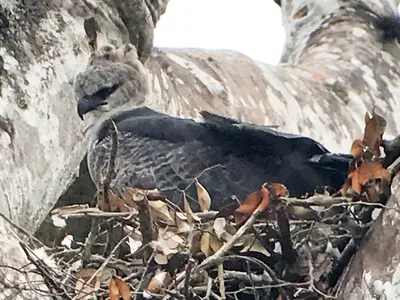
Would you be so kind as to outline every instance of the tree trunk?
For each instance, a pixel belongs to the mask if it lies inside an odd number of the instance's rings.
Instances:
[[[397,88],[400,84],[399,65],[394,52],[382,51],[381,32],[371,27],[373,18],[362,6],[352,8],[339,5],[354,6],[353,1],[282,1],[283,20],[286,32],[286,43],[281,65],[271,66],[256,62],[243,55],[228,51],[174,50],[152,49],[153,30],[168,1],[108,0],[94,2],[84,1],[28,1],[16,0],[0,4],[0,35],[3,43],[0,47],[1,102],[0,108],[0,186],[3,196],[0,206],[0,211],[18,225],[34,233],[51,208],[73,180],[85,152],[84,125],[78,118],[73,88],[74,76],[85,70],[91,52],[84,28],[84,20],[94,16],[101,29],[97,37],[98,46],[110,43],[118,47],[130,42],[136,46],[140,58],[149,73],[150,93],[144,103],[155,109],[175,115],[196,117],[198,111],[204,109],[244,121],[265,124],[280,125],[279,130],[311,136],[332,151],[348,152],[353,139],[362,137],[365,111],[373,108],[387,119],[386,138],[395,136],[400,130],[400,95]],[[377,222],[375,231],[355,257],[342,290],[342,299],[373,299],[370,295],[383,294],[400,296],[400,292],[396,289],[398,258],[395,245],[397,234],[396,212],[388,209]],[[0,240],[3,245],[0,255],[0,264],[19,266],[25,261],[9,225],[1,218],[0,225]],[[399,1],[381,1],[369,4],[372,12],[381,15],[394,15]],[[392,184],[393,195],[388,204],[391,208],[400,198],[399,177]],[[357,267],[357,262],[363,263],[363,268]],[[9,273],[9,269],[2,269],[2,273]]]

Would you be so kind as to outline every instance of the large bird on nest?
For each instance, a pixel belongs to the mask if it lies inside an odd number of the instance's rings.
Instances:
[[[111,183],[111,188],[136,187],[147,189],[157,188],[165,196],[176,203],[180,203],[184,190],[188,199],[197,199],[196,190],[194,183],[195,178],[206,188],[212,199],[211,208],[218,210],[233,194],[243,201],[250,192],[260,189],[264,182],[279,182],[285,185],[292,196],[301,196],[307,193],[312,193],[316,187],[325,185],[340,188],[347,175],[350,155],[332,154],[319,143],[309,138],[275,131],[269,127],[243,123],[205,111],[201,112],[201,121],[175,117],[142,106],[143,100],[137,90],[146,90],[145,80],[141,81],[138,75],[143,71],[134,65],[122,65],[116,68],[115,61],[105,58],[89,66],[87,70],[77,77],[76,92],[78,100],[78,112],[81,118],[91,115],[90,122],[94,125],[89,142],[87,159],[89,171],[92,179],[99,189],[107,171],[112,143],[110,139],[115,126],[107,120],[112,119],[117,127],[117,148],[115,164],[115,177]],[[136,103],[132,103],[132,98],[125,95],[136,95]],[[135,78],[135,85],[130,81]]]

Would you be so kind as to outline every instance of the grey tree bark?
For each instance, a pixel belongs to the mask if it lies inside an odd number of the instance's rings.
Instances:
[[[14,223],[31,233],[35,231],[60,196],[73,181],[85,152],[84,125],[77,116],[73,88],[75,76],[86,69],[91,52],[83,25],[86,18],[95,17],[100,28],[97,39],[99,45],[110,44],[119,47],[129,42],[135,45],[140,59],[148,73],[150,91],[145,104],[156,109],[175,115],[196,117],[198,111],[204,109],[249,122],[279,125],[281,130],[306,135],[319,141],[332,151],[347,152],[353,140],[362,136],[364,113],[373,107],[387,119],[386,138],[394,137],[400,130],[400,119],[396,118],[400,111],[400,71],[396,55],[400,50],[397,45],[387,50],[383,50],[379,32],[371,26],[369,11],[351,8],[353,1],[282,1],[283,20],[286,32],[286,43],[281,65],[273,66],[262,64],[236,52],[220,51],[153,49],[153,31],[156,23],[167,7],[168,0],[149,0],[57,1],[12,0],[0,2],[0,76],[1,81],[0,122],[0,184],[1,192],[0,211]],[[346,275],[340,297],[344,299],[393,299],[400,296],[398,269],[400,258],[397,248],[398,211],[386,210],[377,221],[375,230],[356,256]],[[15,229],[0,217],[0,241],[3,246],[0,255],[0,263],[19,267],[25,262]],[[381,15],[394,15],[399,0],[378,0],[373,2],[363,1],[375,13]],[[389,207],[397,207],[400,200],[400,178],[398,174],[394,179]],[[24,280],[18,273],[2,268],[3,284]],[[28,290],[23,296],[33,299]]]

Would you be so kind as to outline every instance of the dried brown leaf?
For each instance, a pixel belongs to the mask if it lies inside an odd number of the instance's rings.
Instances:
[[[261,191],[257,191],[249,194],[244,202],[235,210],[233,214],[235,219],[236,224],[243,224],[247,220],[260,204],[262,199],[262,195]]]
[[[128,283],[126,283],[123,279],[116,276],[114,276],[112,280],[114,280],[116,284],[119,291],[119,296],[123,298],[123,300],[127,300],[131,299],[132,293],[131,289]]]
[[[155,262],[160,265],[166,265],[168,263],[168,259],[166,255],[162,253],[157,253],[154,257]]]
[[[210,246],[210,236],[211,236],[209,232],[204,232],[201,237],[200,246],[202,253],[207,257],[211,255],[212,255],[212,250]]]
[[[194,214],[189,204],[185,195],[184,196],[184,210],[186,214],[187,220],[190,226],[192,226],[193,225],[195,221],[200,221],[200,219],[196,216]]]
[[[133,199],[133,195],[135,192],[133,188],[125,188],[122,197],[127,205],[130,207],[135,208],[137,208],[137,205]]]
[[[362,189],[359,178],[359,173],[357,168],[356,170],[355,170],[349,174],[349,178],[351,179],[351,186],[353,190],[359,194],[361,194]]]
[[[270,203],[270,192],[266,187],[262,187],[261,191],[262,195],[262,199],[260,204],[259,205],[256,210],[261,211],[261,212],[265,210],[268,206]],[[280,190],[276,192],[281,192],[281,190]]]
[[[86,281],[90,279],[95,273],[97,270],[98,269],[90,268],[83,268],[77,272],[75,276],[78,278],[82,278]]]
[[[201,244],[202,232],[197,230],[192,232],[191,233],[188,238],[188,243],[191,254],[195,256],[196,255],[201,252]]]
[[[245,201],[239,208],[234,211],[234,216],[237,226],[240,226],[246,222],[254,212],[262,212],[267,208],[270,203],[270,192],[264,185],[259,192],[254,192],[248,195]],[[277,193],[282,193],[286,195],[288,193],[284,189],[280,187],[277,191]],[[279,186],[275,186],[276,189]]]
[[[360,184],[363,185],[367,183],[370,179],[383,179],[389,182],[390,180],[390,175],[387,169],[383,168],[380,162],[365,162],[357,169],[359,176],[358,180]]]
[[[174,225],[175,223],[174,219],[172,217],[169,209],[167,204],[164,202],[160,200],[155,200],[157,201],[151,201],[147,202],[149,203],[151,215],[154,221],[161,221],[169,225]]]
[[[135,209],[126,204],[126,201],[122,198],[119,197],[111,191],[110,190],[108,191],[109,197],[109,205],[108,203],[111,212],[131,212]]]
[[[283,197],[289,197],[289,192],[286,186],[280,183],[272,183],[266,185],[267,188],[270,192],[272,197],[273,196],[274,198]]]
[[[203,212],[209,211],[211,204],[211,199],[209,194],[207,190],[201,185],[197,179],[195,179],[195,181],[197,192],[198,199],[201,210]]]
[[[383,193],[390,181],[390,175],[387,169],[383,168],[380,162],[374,161],[370,161],[364,160],[362,164],[351,171],[348,176],[342,188],[342,193],[346,195],[348,193],[350,186],[357,194],[361,194],[363,191],[367,191],[369,194],[370,200],[374,202],[379,198],[377,195]],[[382,191],[377,194],[372,190],[377,188]],[[381,184],[380,188],[376,185],[380,185]]]
[[[353,156],[353,157],[357,158],[362,157],[363,153],[363,148],[362,141],[359,139],[355,139],[357,140],[354,140],[352,145],[351,147],[351,151],[350,151]]]
[[[178,211],[173,211],[172,214],[178,218],[178,219],[183,221],[187,221],[188,217],[187,219],[186,214]]]
[[[211,250],[212,250],[210,255],[211,255],[216,252],[223,246],[223,242],[221,241],[215,236],[211,234],[209,236],[209,246]]]
[[[146,289],[149,293],[156,294],[160,294],[163,289],[172,282],[172,278],[169,274],[168,272],[162,271],[158,271],[155,275],[150,281]]]
[[[117,285],[116,281],[114,278],[110,281],[109,288],[109,296],[110,300],[119,300],[119,296],[120,294],[119,289]]]
[[[363,145],[369,147],[376,156],[380,157],[381,153],[379,148],[382,142],[382,136],[386,126],[386,122],[384,118],[378,115],[374,111],[371,119],[366,111],[365,118],[365,127],[364,132]]]
[[[184,243],[184,240],[178,235],[173,232],[169,231],[166,231],[163,236],[164,241],[165,239],[166,245],[167,247],[171,249],[175,249],[177,248]]]
[[[179,234],[183,234],[183,235],[188,233],[191,231],[191,227],[188,223],[186,215],[184,212],[181,212],[170,209],[170,213],[171,217],[174,221],[174,225],[169,225],[166,227],[168,232],[169,231]]]
[[[221,239],[221,237],[226,230],[225,231],[226,219],[224,218],[216,218],[214,221],[213,228],[216,235],[218,239]]]

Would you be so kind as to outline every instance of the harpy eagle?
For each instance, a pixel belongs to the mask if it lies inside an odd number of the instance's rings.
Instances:
[[[190,199],[197,199],[193,182],[195,177],[206,188],[212,199],[212,209],[218,210],[233,194],[243,201],[250,192],[260,189],[264,182],[280,182],[286,186],[292,196],[300,196],[306,193],[312,193],[317,186],[326,185],[338,188],[343,184],[348,172],[348,166],[351,156],[331,153],[316,141],[306,137],[277,132],[265,126],[242,123],[207,112],[201,112],[204,121],[174,117],[153,110],[147,107],[140,107],[117,113],[111,117],[117,127],[118,137],[115,171],[116,175],[110,186],[119,187],[139,187],[145,189],[159,189],[163,195],[180,205],[182,189]],[[88,166],[92,180],[98,187],[106,175],[111,145],[111,135],[114,128],[111,122],[102,121],[91,138],[88,150]],[[89,106],[79,99],[78,110],[83,114],[97,108],[94,102]],[[87,111],[81,110],[83,104]]]
[[[147,189],[157,188],[165,196],[179,205],[184,190],[188,199],[198,199],[194,182],[195,177],[206,188],[212,199],[212,209],[218,210],[233,194],[243,201],[250,192],[260,189],[264,182],[280,182],[286,186],[292,196],[301,196],[307,193],[312,193],[317,186],[326,185],[338,188],[343,184],[348,172],[348,166],[351,156],[331,153],[317,142],[309,138],[275,131],[268,127],[243,123],[207,112],[201,112],[202,121],[175,117],[155,111],[145,106],[148,95],[148,84],[143,66],[138,60],[134,47],[129,45],[116,51],[105,51],[105,55],[93,59],[86,71],[78,75],[76,79],[75,90],[77,98],[77,109],[79,116],[91,125],[87,157],[90,176],[98,189],[107,173],[111,144],[111,134],[114,128],[108,118],[114,120],[118,133],[118,144],[115,163],[116,176],[111,183],[111,188],[118,189],[125,186]]]

